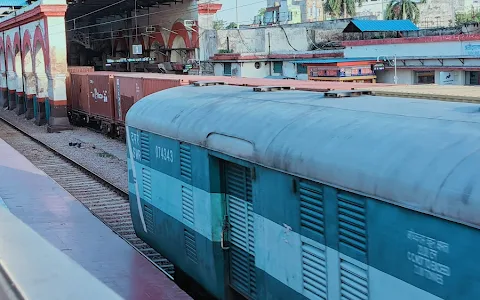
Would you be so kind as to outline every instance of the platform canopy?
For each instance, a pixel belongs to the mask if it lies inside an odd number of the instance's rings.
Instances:
[[[391,32],[414,31],[418,31],[419,29],[412,21],[408,20],[364,20],[354,19],[349,23],[343,31],[343,33],[351,33],[376,32]]]

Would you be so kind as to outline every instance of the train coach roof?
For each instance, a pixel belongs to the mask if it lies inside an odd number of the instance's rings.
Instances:
[[[253,92],[252,88],[225,86],[200,87],[184,86],[153,94],[136,103],[128,112],[127,122],[129,126],[205,147],[269,167],[356,192],[478,227],[480,223],[480,106],[473,104],[368,96],[335,99],[323,97],[323,93],[295,91],[263,92]]]

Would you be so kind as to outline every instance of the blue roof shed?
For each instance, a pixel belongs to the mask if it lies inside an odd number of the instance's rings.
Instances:
[[[347,25],[343,32],[345,33],[362,32],[391,32],[414,31],[418,31],[419,29],[412,21],[408,20],[364,20],[354,19]]]
[[[22,7],[28,5],[27,1],[25,0],[0,0],[0,7]]]

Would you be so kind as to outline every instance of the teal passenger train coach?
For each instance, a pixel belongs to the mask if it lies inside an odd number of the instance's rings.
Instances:
[[[129,187],[132,218],[136,234],[219,300],[240,297],[250,299],[373,299],[386,300],[480,299],[480,114],[478,105],[473,104],[362,95],[356,97],[330,98],[321,93],[289,90],[260,92],[256,89],[224,85],[208,86],[191,85],[161,91],[139,101],[129,111],[127,117]]]

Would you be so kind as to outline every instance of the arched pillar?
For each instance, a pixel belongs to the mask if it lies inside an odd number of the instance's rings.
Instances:
[[[6,67],[6,63],[5,50],[3,38],[0,37],[0,108],[3,108],[8,107],[8,91],[7,86]]]
[[[46,47],[48,60],[46,57],[46,72],[48,80],[48,100],[46,112],[47,112],[48,132],[56,132],[64,130],[68,130],[72,128],[70,124],[67,112],[66,80],[67,72],[67,67],[66,34],[64,25],[65,21],[64,14],[65,16],[66,6],[64,6],[63,10],[55,16],[45,18],[44,44]]]
[[[13,111],[16,107],[16,90],[17,82],[15,68],[14,54],[13,51],[10,36],[7,36],[6,41],[6,45],[7,67],[7,75],[8,97],[8,109]]]
[[[24,70],[23,75],[24,84],[25,100],[25,109],[26,107],[25,118],[30,119],[34,118],[34,97],[36,93],[36,79],[35,74],[33,71],[33,63],[31,46],[30,42],[30,38],[26,30],[23,49],[24,56],[23,61]]]
[[[172,46],[168,48],[172,49],[171,52],[170,61],[173,62],[182,63],[186,63],[186,62],[188,58],[188,53],[182,52],[184,51],[182,50],[178,51],[173,49],[182,49],[188,48],[185,42],[184,38],[179,35],[177,35],[174,39],[172,43]],[[185,53],[185,57],[181,54],[183,54]]]
[[[125,52],[129,51],[128,48],[128,44],[127,39],[121,36],[114,40],[112,50],[113,48],[113,56],[115,57],[119,57],[117,52]]]
[[[36,37],[34,39],[34,62],[33,66],[35,82],[35,92],[36,96],[34,100],[34,110],[35,124],[40,126],[47,123],[46,106],[48,102],[48,79],[46,71],[46,67],[44,45],[43,40],[39,38],[36,33]]]
[[[149,38],[148,44],[149,50],[149,56],[154,59],[155,59],[155,62],[159,63],[167,61],[166,60],[165,48],[166,46],[165,41],[161,32],[154,32]]]
[[[25,99],[24,90],[22,60],[22,54],[20,49],[16,44],[15,46],[15,55],[14,59],[15,67],[16,89],[16,105],[15,110],[17,115],[20,115],[25,113]]]

